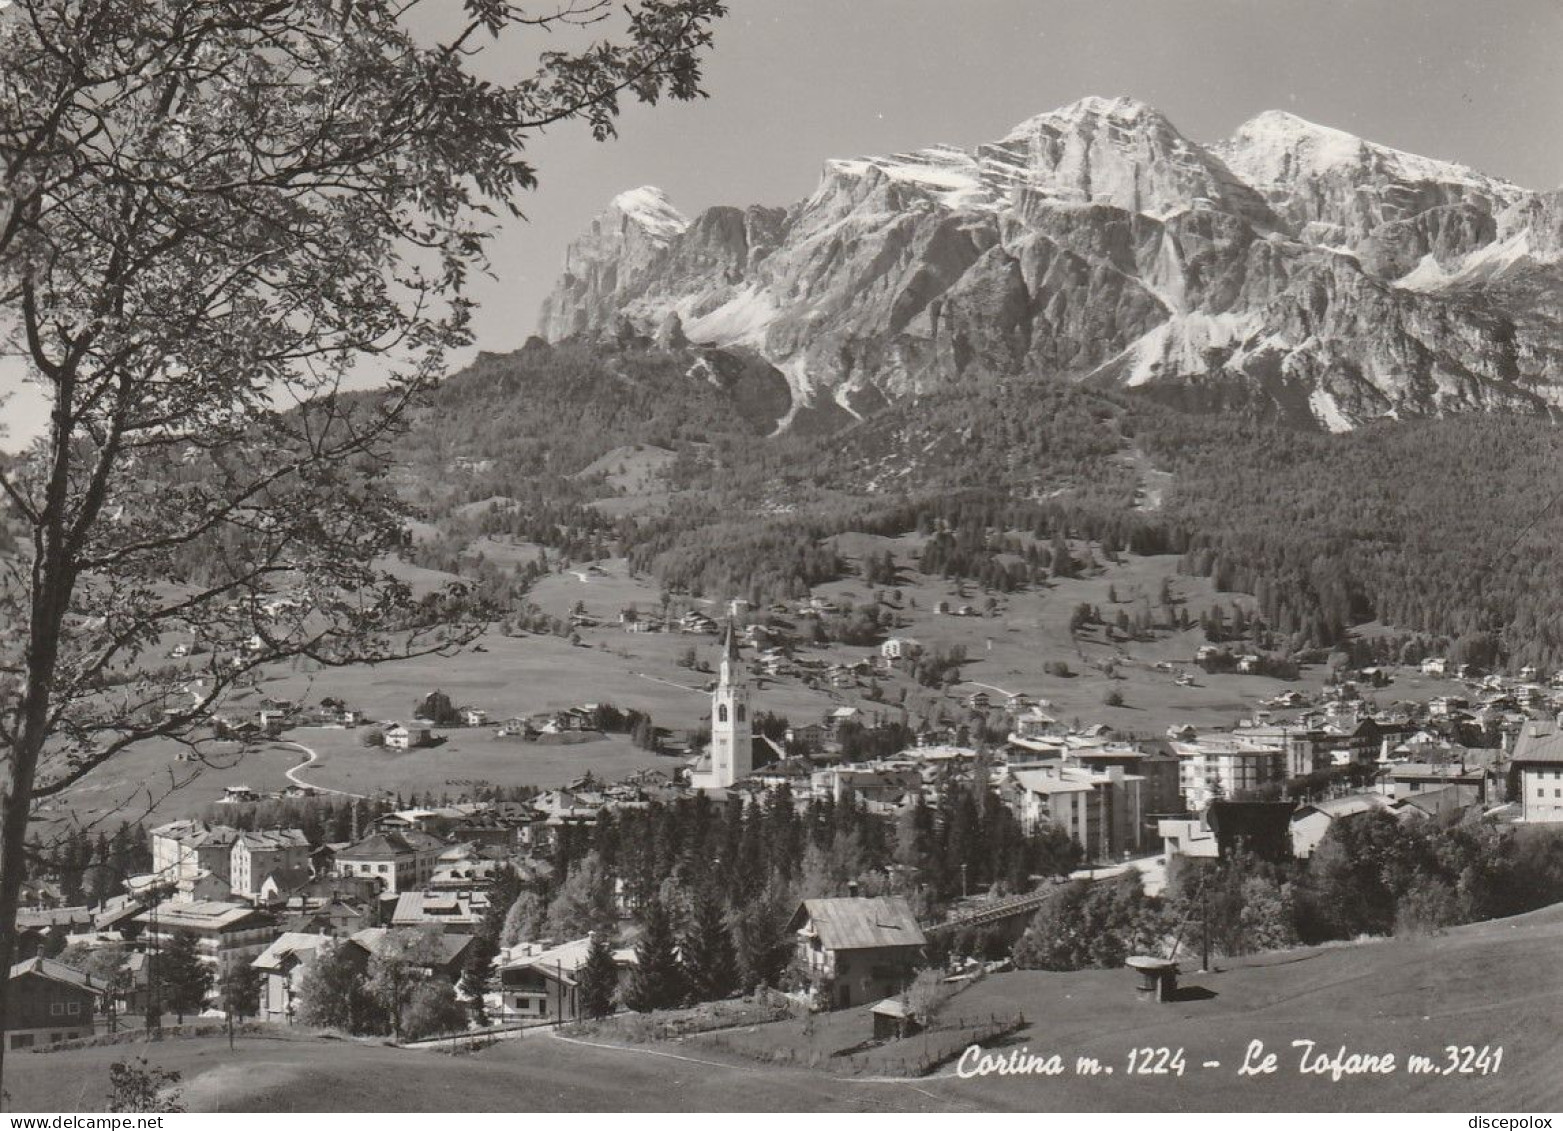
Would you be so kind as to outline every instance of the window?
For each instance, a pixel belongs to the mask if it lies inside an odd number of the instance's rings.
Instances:
[[[50,1004],[50,1016],[61,1016],[64,1012],[64,1003],[59,1001],[52,1001]]]
[[[81,1011],[81,1003],[73,1000],[67,1003],[67,1013],[70,1015],[79,1015]]]
[[[388,872],[388,866],[385,864],[380,864],[378,867],[378,873],[384,874]]]
[[[14,1050],[28,1048],[33,1047],[35,1038],[33,1034],[13,1034],[10,1043],[10,1048]]]
[[[739,704],[736,709],[737,714],[736,715],[737,722],[741,723],[746,721],[746,709],[744,705]]]
[[[728,708],[724,703],[718,707],[718,722],[727,723],[729,717]]]

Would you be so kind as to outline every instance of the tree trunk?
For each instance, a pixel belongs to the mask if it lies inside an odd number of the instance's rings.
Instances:
[[[21,885],[26,873],[26,842],[39,759],[47,736],[61,632],[75,579],[69,564],[62,520],[68,478],[67,465],[57,456],[54,465],[38,555],[31,570],[32,589],[25,663],[27,679],[13,726],[14,741],[0,795],[0,1017],[5,1017],[9,995],[9,973],[16,956],[16,925]],[[62,452],[69,439],[68,420],[55,413],[55,452]],[[4,1040],[0,1040],[0,1092],[4,1082]]]

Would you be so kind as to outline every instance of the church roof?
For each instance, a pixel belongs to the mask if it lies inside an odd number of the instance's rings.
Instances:
[[[739,646],[738,635],[733,621],[729,619],[727,623],[723,648],[723,657],[734,662],[739,659]]]

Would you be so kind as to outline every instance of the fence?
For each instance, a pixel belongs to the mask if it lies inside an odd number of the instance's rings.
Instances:
[[[969,1046],[997,1040],[1026,1026],[1023,1012],[1007,1016],[995,1014],[942,1020],[938,1027],[910,1037],[881,1043],[865,1042],[833,1051],[787,1046],[759,1049],[718,1036],[709,1042],[721,1050],[764,1063],[793,1065],[814,1068],[825,1067],[855,1075],[876,1074],[912,1077],[928,1075],[960,1055]]]

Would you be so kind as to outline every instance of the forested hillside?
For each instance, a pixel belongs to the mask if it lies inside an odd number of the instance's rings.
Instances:
[[[775,432],[786,390],[772,369],[742,354],[651,343],[643,338],[602,345],[533,346],[503,358],[487,357],[449,382],[406,443],[402,472],[423,516],[459,538],[478,533],[513,534],[581,557],[611,549],[671,587],[712,596],[795,597],[844,568],[822,540],[845,531],[948,533],[926,566],[1001,589],[1041,583],[1051,574],[1090,565],[1058,553],[1063,539],[1091,542],[1097,553],[1178,553],[1186,570],[1258,597],[1266,628],[1295,650],[1338,645],[1352,627],[1371,621],[1453,643],[1476,662],[1563,662],[1563,509],[1547,505],[1563,487],[1563,434],[1547,419],[1496,415],[1380,424],[1342,435],[1288,429],[1238,412],[1196,415],[1134,396],[1057,382],[996,382],[907,401],[828,433]],[[580,473],[607,452],[638,443],[671,451],[657,505],[613,510],[614,485]],[[478,518],[462,518],[461,507],[494,497],[504,501]],[[1024,563],[1013,562],[1016,533],[1027,534]]]

